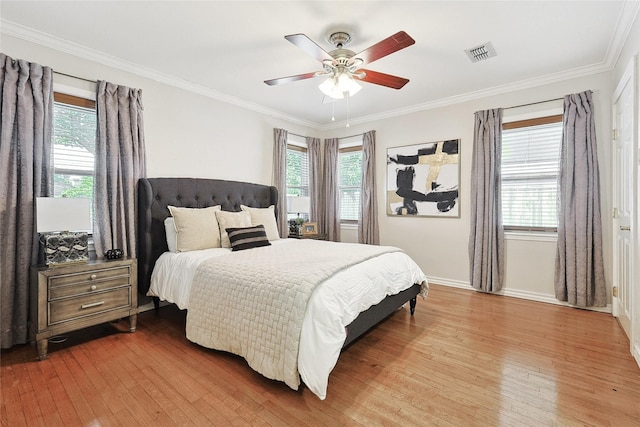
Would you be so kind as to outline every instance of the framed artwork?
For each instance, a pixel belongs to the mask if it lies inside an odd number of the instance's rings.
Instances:
[[[460,217],[459,202],[460,158],[460,139],[389,148],[387,150],[387,214],[397,216],[420,216],[453,217]]]
[[[317,222],[307,222],[302,224],[302,235],[313,235],[318,234],[317,226]]]

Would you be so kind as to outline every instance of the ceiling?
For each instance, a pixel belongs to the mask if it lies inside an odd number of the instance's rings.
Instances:
[[[352,123],[419,110],[482,96],[608,70],[613,66],[638,9],[638,1],[407,1],[174,1],[143,1],[39,2],[3,0],[0,4],[1,32],[48,45],[97,61],[269,114],[284,117],[315,128],[331,128],[332,107],[338,121],[344,122],[347,100],[323,103],[323,95],[318,88],[322,77],[268,87],[263,80],[321,70],[321,64],[284,38],[287,34],[304,33],[327,51],[333,48],[325,39],[335,29],[350,31],[353,40],[347,47],[357,53],[402,29],[417,41],[414,45],[367,65],[368,69],[411,79],[401,91],[363,82],[361,91],[349,100],[349,115]],[[473,64],[463,50],[491,41],[498,56]],[[73,70],[55,70],[73,74]],[[99,75],[82,77],[105,78]]]

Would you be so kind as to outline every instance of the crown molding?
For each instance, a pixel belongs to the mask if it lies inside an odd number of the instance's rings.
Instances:
[[[552,74],[508,84],[496,86],[477,91],[466,93],[394,110],[387,111],[382,113],[350,119],[349,125],[356,125],[410,114],[476,100],[520,90],[528,89],[609,71],[613,67],[603,62],[598,64],[576,68]],[[320,126],[321,131],[337,129],[346,126],[346,122],[342,121]]]
[[[639,15],[640,9],[640,0],[634,0],[632,1],[625,1],[617,21],[616,24],[615,31],[612,35],[604,61],[612,70],[618,61],[625,42],[628,38],[634,22]]]
[[[110,67],[118,70],[127,72],[194,93],[266,115],[286,120],[290,122],[318,130],[318,123],[310,122],[236,97],[219,92],[213,89],[166,74],[150,68],[144,67],[87,47],[0,18],[0,33],[15,37],[33,43]]]

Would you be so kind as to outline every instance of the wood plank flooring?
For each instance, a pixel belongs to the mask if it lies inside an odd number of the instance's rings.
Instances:
[[[413,319],[404,307],[344,351],[330,377],[327,400],[321,401],[303,386],[298,392],[254,372],[237,356],[205,349],[185,340],[185,314],[172,306],[139,315],[138,330],[130,335],[127,322],[108,324],[69,334],[66,343],[49,345],[49,359],[38,362],[34,345],[17,346],[1,353],[1,422],[3,426],[166,426],[183,425],[344,426],[640,426],[640,370],[628,351],[629,343],[614,317],[605,314],[433,285],[426,301],[420,299]]]

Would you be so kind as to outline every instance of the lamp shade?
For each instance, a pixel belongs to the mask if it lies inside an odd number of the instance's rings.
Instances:
[[[38,233],[69,231],[91,231],[90,200],[85,198],[68,198],[36,197],[36,218],[37,224],[36,228]]]
[[[319,85],[319,88],[325,95],[335,99],[343,99],[345,91],[351,96],[352,96],[359,92],[362,87],[358,84],[352,76],[344,72],[334,76],[327,78],[324,82]]]
[[[288,212],[293,213],[310,213],[310,197],[302,196],[290,196],[286,199],[288,199]]]

